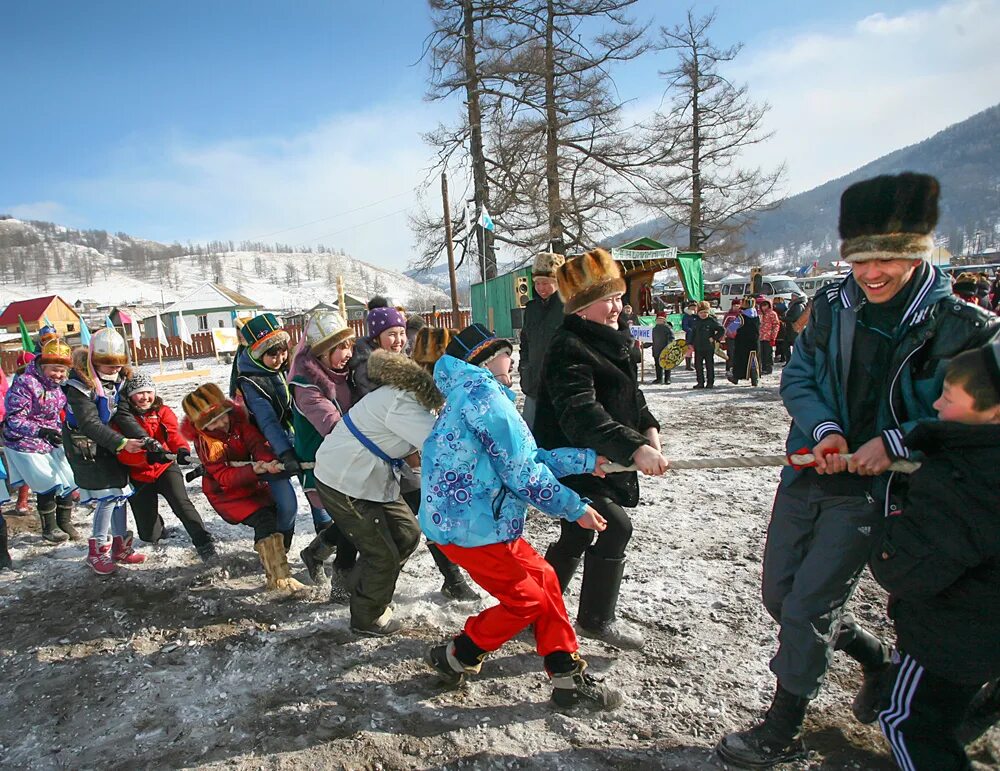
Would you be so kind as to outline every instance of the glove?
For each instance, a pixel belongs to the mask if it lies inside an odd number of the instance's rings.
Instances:
[[[291,474],[297,474],[301,472],[301,466],[299,461],[293,450],[287,450],[278,457],[280,459],[284,467],[284,471]]]
[[[63,446],[63,439],[61,431],[49,428],[43,428],[38,430],[38,436],[43,440],[55,448]]]
[[[191,453],[189,449],[185,447],[181,447],[176,453],[176,462],[180,465],[187,465],[191,463]]]
[[[158,442],[151,437],[143,441],[144,448],[146,452],[147,463],[155,464],[165,463],[169,460],[167,450]]]

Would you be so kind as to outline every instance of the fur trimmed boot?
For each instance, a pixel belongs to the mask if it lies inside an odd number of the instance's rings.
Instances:
[[[266,576],[266,587],[268,591],[280,592],[290,595],[297,595],[307,591],[307,587],[291,577],[290,570],[285,551],[283,533],[276,532],[258,541],[254,546],[261,560]]]
[[[115,563],[132,565],[136,564],[140,564],[146,561],[146,555],[135,552],[133,548],[133,533],[128,530],[124,536],[114,536],[112,540],[111,557]]]
[[[769,768],[776,765],[804,758],[807,753],[799,735],[809,700],[803,697],[796,696],[783,689],[779,683],[771,704],[762,722],[744,731],[728,734],[717,745],[717,753],[726,762],[740,768]]]
[[[111,557],[111,553],[112,543],[103,539],[91,538],[88,541],[88,555],[85,561],[91,569],[98,575],[104,576],[112,574],[117,570],[117,566]]]
[[[42,534],[44,540],[54,543],[60,543],[69,540],[70,536],[66,533],[56,528],[56,506],[54,500],[50,505],[38,511],[41,524]]]
[[[580,706],[595,709],[612,710],[621,705],[623,698],[622,693],[605,685],[597,679],[586,673],[587,663],[576,653],[571,654],[573,662],[571,668],[560,672],[548,672],[553,686],[552,701],[560,709],[569,709]]]
[[[74,504],[70,497],[67,496],[64,498],[56,500],[56,524],[59,530],[67,534],[71,541],[75,541],[80,540],[80,534],[75,528],[72,522],[72,516]]]

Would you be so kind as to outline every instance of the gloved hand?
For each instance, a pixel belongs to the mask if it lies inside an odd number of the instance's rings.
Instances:
[[[293,474],[297,474],[302,471],[300,462],[295,454],[294,450],[287,450],[279,456],[279,458],[284,467],[284,471]]]
[[[180,465],[187,465],[191,463],[191,453],[189,449],[185,447],[181,447],[176,453],[176,462]]]
[[[157,441],[151,437],[143,440],[143,448],[145,449],[148,462],[153,464],[164,463],[168,461],[168,451]]]
[[[61,431],[50,428],[39,429],[38,436],[53,447],[61,447],[63,444],[63,439]]]

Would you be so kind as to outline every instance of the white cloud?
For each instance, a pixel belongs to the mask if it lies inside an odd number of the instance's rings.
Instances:
[[[996,0],[954,0],[930,9],[912,11],[892,16],[877,12],[842,30],[776,41],[768,49],[746,49],[732,76],[748,83],[753,97],[772,104],[767,125],[777,133],[772,141],[748,153],[748,161],[768,166],[788,160],[788,192],[799,192],[842,175],[889,152],[921,140],[1000,101],[1000,60],[996,56],[996,30],[1000,29],[1000,2]]]
[[[0,208],[0,212],[8,214],[20,220],[35,220],[50,221],[65,224],[69,221],[70,217],[69,213],[65,206],[57,202],[51,201],[39,201]]]

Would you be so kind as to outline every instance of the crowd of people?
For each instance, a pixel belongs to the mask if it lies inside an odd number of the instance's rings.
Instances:
[[[620,690],[588,673],[579,637],[639,651],[646,645],[641,629],[617,617],[640,477],[667,473],[658,424],[639,385],[621,267],[601,248],[571,258],[543,252],[533,262],[534,297],[526,306],[518,361],[524,408],[517,412],[511,374],[514,345],[478,323],[459,330],[424,327],[378,297],[370,303],[363,338],[334,310],[313,313],[296,347],[271,313],[244,323],[228,391],[209,381],[183,397],[180,417],[158,397],[152,378],[131,368],[124,339],[107,327],[76,352],[49,332],[7,390],[2,437],[11,493],[33,490],[45,540],[79,539],[71,518],[77,501],[94,507],[86,563],[99,576],[145,561],[126,520],[130,507],[139,539],[153,544],[164,535],[158,500],[164,497],[202,560],[213,564],[220,555],[185,487],[183,466],[192,467],[211,506],[225,522],[250,528],[269,591],[292,599],[308,592],[288,563],[302,486],[316,535],[299,556],[311,583],[321,584],[330,570],[331,600],[349,604],[352,631],[385,638],[404,631],[392,602],[401,569],[424,538],[443,579],[442,592],[453,601],[480,599],[474,584],[496,601],[426,653],[427,664],[451,687],[479,674],[488,656],[529,628],[559,708],[614,709],[623,702]],[[764,606],[779,626],[774,699],[761,723],[722,738],[717,753],[732,766],[760,769],[803,756],[802,724],[836,650],[859,662],[862,676],[852,711],[860,722],[879,722],[901,769],[968,769],[960,732],[970,706],[995,711],[1000,651],[1000,511],[996,473],[1000,441],[1000,319],[981,305],[955,299],[949,277],[928,263],[937,216],[938,181],[923,174],[903,174],[862,181],[844,191],[840,212],[841,253],[852,273],[813,298],[807,313],[801,296],[785,304],[749,297],[717,321],[707,302],[691,306],[682,329],[699,388],[714,388],[716,347],[726,340],[730,380],[745,379],[755,357],[763,375],[784,362],[780,393],[792,419],[787,451],[811,447],[813,467],[784,469],[771,514],[761,576]],[[891,645],[861,627],[846,608],[867,564],[886,590],[897,639]],[[523,537],[529,507],[559,522],[558,534],[542,556]],[[580,569],[582,575],[575,624],[569,617],[562,597]],[[668,346],[674,335],[664,315],[653,330],[654,355]],[[909,476],[891,472],[903,460],[921,461]],[[4,521],[0,567],[11,567]],[[657,364],[657,383],[671,375]]]

